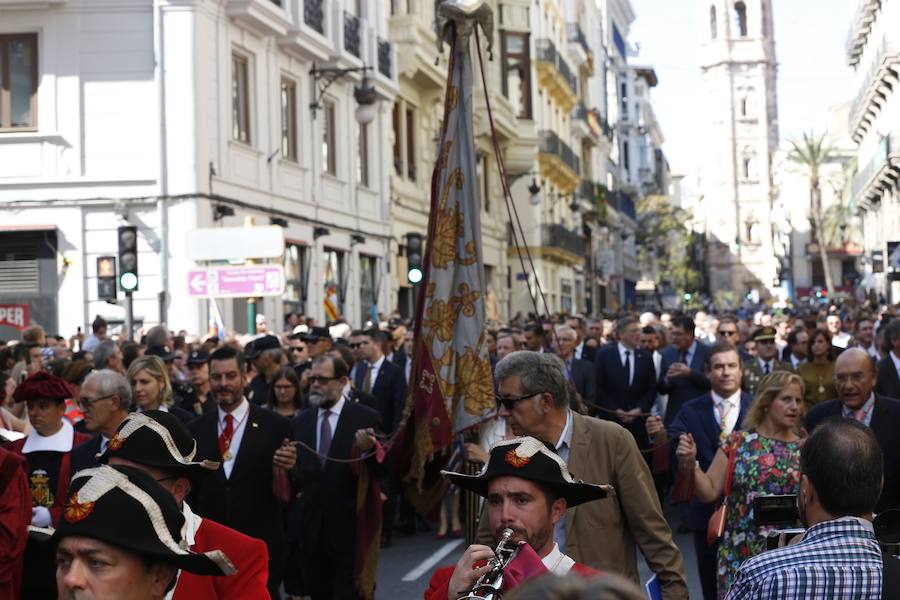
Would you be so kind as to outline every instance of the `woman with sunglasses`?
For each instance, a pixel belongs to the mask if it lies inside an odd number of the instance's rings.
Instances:
[[[305,405],[299,379],[293,367],[284,367],[276,371],[272,379],[273,383],[269,390],[269,394],[266,401],[266,407],[290,419],[298,415]]]
[[[171,384],[165,364],[158,356],[152,355],[137,357],[129,367],[127,373],[127,378],[132,388],[135,409],[139,411],[150,410],[163,410],[172,414],[187,425],[195,419],[196,415],[174,405]]]

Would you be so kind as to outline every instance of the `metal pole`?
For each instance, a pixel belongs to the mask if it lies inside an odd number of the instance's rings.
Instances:
[[[126,338],[129,342],[133,340],[133,303],[132,292],[125,292],[125,304],[126,314],[125,318]]]
[[[256,298],[247,298],[247,310],[248,330],[248,334],[253,335],[257,334],[256,323]]]

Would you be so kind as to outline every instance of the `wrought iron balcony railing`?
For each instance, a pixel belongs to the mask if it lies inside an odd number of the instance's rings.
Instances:
[[[573,94],[577,94],[577,80],[563,57],[558,52],[552,41],[545,38],[537,40],[537,60],[553,64],[555,68],[566,82]]]
[[[304,0],[303,4],[304,8],[304,23],[321,34],[324,34],[324,13],[323,6],[324,0]]]
[[[387,78],[392,78],[391,49],[391,43],[379,37],[378,40],[378,71]]]
[[[344,11],[344,49],[351,54],[357,57],[361,57],[360,48],[360,21],[354,14]]]
[[[551,154],[556,156],[568,167],[578,175],[580,175],[580,165],[577,157],[572,149],[564,142],[559,137],[553,130],[542,130],[540,133],[540,143],[539,152],[546,154]]]

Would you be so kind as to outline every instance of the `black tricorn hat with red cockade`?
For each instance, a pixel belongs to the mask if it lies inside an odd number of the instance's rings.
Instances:
[[[216,550],[200,553],[192,552],[182,534],[184,518],[173,496],[144,471],[134,467],[102,465],[96,468],[82,470],[74,475],[59,525],[52,536],[54,541],[73,536],[92,538],[126,550],[148,559],[171,564],[183,570],[200,575],[224,576],[236,572],[235,567],[222,551]]]
[[[488,462],[478,475],[469,475],[446,471],[441,471],[453,484],[487,498],[489,482],[496,477],[503,476],[517,477],[540,484],[551,489],[560,497],[565,498],[568,507],[603,498],[615,493],[611,485],[588,484],[573,478],[564,462],[551,445],[530,436],[498,441],[492,446]]]

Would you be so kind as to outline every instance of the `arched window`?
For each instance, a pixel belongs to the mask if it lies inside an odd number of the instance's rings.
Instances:
[[[711,39],[717,39],[717,13],[715,5],[710,5],[710,35]]]
[[[755,176],[754,172],[755,168],[753,158],[751,154],[745,153],[742,159],[741,168],[741,178],[745,180],[753,180]]]
[[[734,5],[736,24],[740,37],[747,37],[747,12],[745,3],[742,1],[737,1]]]

